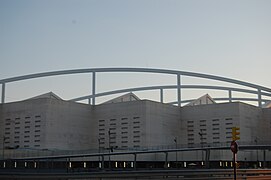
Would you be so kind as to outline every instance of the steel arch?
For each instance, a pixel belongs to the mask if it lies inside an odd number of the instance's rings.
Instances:
[[[77,69],[57,71],[48,72],[32,74],[27,75],[8,78],[0,80],[0,84],[2,84],[2,91],[1,102],[5,103],[5,92],[7,84],[13,82],[26,80],[30,79],[46,77],[53,76],[65,75],[76,74],[88,73],[92,74],[92,95],[90,95],[73,99],[74,100],[78,100],[83,98],[88,99],[92,99],[92,104],[95,105],[95,98],[98,97],[113,94],[124,92],[149,90],[160,89],[162,94],[164,89],[177,89],[177,104],[180,106],[183,101],[181,101],[181,89],[187,88],[202,89],[207,89],[224,90],[229,91],[229,96],[228,100],[231,101],[235,99],[231,97],[232,91],[243,92],[259,95],[257,99],[246,98],[253,101],[257,100],[260,107],[263,104],[261,103],[268,100],[261,99],[263,95],[266,96],[271,97],[271,89],[266,87],[234,79],[218,76],[206,74],[192,72],[172,70],[164,69],[142,68],[90,68],[88,69]],[[96,73],[113,73],[115,72],[125,72],[148,73],[165,74],[172,75],[176,75],[177,78],[176,85],[166,86],[141,87],[105,92],[96,94]],[[201,78],[220,81],[244,86],[246,87],[256,89],[254,90],[244,89],[229,87],[215,86],[193,85],[181,85],[181,76],[184,76]]]

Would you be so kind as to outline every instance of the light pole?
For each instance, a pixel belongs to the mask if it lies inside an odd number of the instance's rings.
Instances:
[[[202,139],[203,135],[202,130],[201,128],[199,133],[198,133],[200,136],[200,142],[202,150],[201,149],[202,155],[202,163],[204,160],[203,155],[204,157],[203,152],[203,137]]]
[[[257,163],[257,168],[259,163],[258,160],[259,162],[258,155],[258,147],[256,151]],[[255,140],[254,140],[257,147],[258,143],[258,139],[259,138],[255,137]]]
[[[100,138],[98,138],[98,151],[100,155],[100,139]],[[100,156],[99,157],[99,163],[100,161]]]
[[[5,158],[5,140],[8,138],[4,136],[3,137],[2,151],[2,157],[4,161]]]
[[[178,159],[177,146],[177,137],[174,138],[174,139],[176,151],[176,169],[177,167]]]

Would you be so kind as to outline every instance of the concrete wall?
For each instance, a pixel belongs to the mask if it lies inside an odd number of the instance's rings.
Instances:
[[[95,120],[92,114],[92,106],[88,105],[65,101],[53,99],[48,99],[48,108],[46,122],[46,135],[45,144],[44,148],[52,149],[71,150],[77,150],[92,149],[96,148],[96,142],[94,138],[97,130],[94,122]]]
[[[96,147],[100,147],[100,149],[107,149],[110,147],[116,147],[124,149],[131,148],[138,148],[146,145],[146,132],[145,134],[146,126],[146,101],[133,101],[120,103],[103,104],[95,106],[93,111],[95,119],[92,123],[97,129],[95,136],[93,137],[96,141]]]
[[[164,146],[171,145],[174,147],[175,143],[174,139],[176,139],[178,144],[181,142],[181,137],[179,137],[179,135],[181,131],[181,127],[180,108],[175,106],[160,103],[156,102],[146,101],[146,142],[146,146],[157,146],[162,145],[160,146],[166,145]]]
[[[214,104],[195,106],[189,106],[181,108],[182,130],[182,134],[181,134],[184,143],[192,146],[194,145],[207,144],[231,143],[231,133],[232,132],[231,128],[235,126],[239,126],[239,103],[223,103],[221,104]]]
[[[5,147],[8,148],[44,148],[45,133],[46,135],[45,126],[48,109],[48,99],[36,99],[34,100],[30,100],[12,103],[9,103],[1,105],[1,114],[0,118],[1,126],[1,147],[5,136]]]

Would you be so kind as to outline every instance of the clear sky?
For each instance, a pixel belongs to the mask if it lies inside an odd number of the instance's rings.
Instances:
[[[271,0],[265,0],[125,0],[0,0],[0,79],[32,73],[68,69],[103,67],[137,67],[160,68],[200,72],[238,79],[262,85],[271,88],[270,74],[271,60]],[[44,86],[55,87],[52,81],[48,86],[45,82]],[[109,76],[105,82],[110,82]],[[76,83],[81,83],[78,78]],[[28,94],[22,90],[22,94]],[[82,95],[88,93],[83,91]],[[67,78],[64,82],[68,83]]]

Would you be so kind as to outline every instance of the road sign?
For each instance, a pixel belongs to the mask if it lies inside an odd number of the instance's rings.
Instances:
[[[237,145],[236,141],[232,141],[231,144],[230,149],[231,147],[231,150],[235,155],[238,151],[238,143]]]

